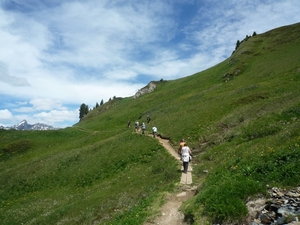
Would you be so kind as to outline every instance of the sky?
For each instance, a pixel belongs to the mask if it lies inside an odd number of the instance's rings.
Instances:
[[[25,119],[29,124],[44,123],[57,128],[66,128],[79,122],[79,108],[83,103],[92,108],[102,101],[106,102],[113,97],[128,97],[132,96],[151,81],[172,80],[188,76],[214,66],[229,57],[235,48],[237,41],[255,33],[260,34],[281,26],[290,25],[299,22],[300,0],[141,0],[0,0],[0,126],[13,126]]]

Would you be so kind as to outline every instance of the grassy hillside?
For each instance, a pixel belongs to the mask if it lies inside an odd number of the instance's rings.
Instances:
[[[126,128],[110,137],[106,136],[111,132],[99,132],[70,128],[64,130],[40,132],[1,131],[1,183],[1,209],[0,218],[1,224],[100,224],[104,224],[112,218],[116,221],[109,224],[133,224],[129,221],[134,220],[134,224],[138,224],[145,219],[144,208],[158,196],[159,192],[166,191],[172,189],[173,180],[177,178],[176,164],[172,159],[155,140],[139,135],[134,135]]]
[[[287,187],[299,185],[300,175],[299,159],[300,155],[300,54],[300,24],[294,24],[251,37],[243,42],[228,59],[209,69],[187,77],[175,80],[158,82],[155,91],[137,98],[117,98],[93,110],[79,123],[70,128],[54,131],[25,132],[21,131],[0,131],[0,221],[5,224],[141,224],[153,213],[152,209],[163,203],[163,192],[175,190],[180,176],[179,166],[154,138],[133,133],[133,128],[127,129],[127,120],[144,122],[149,114],[152,120],[147,126],[148,133],[154,124],[162,136],[170,138],[170,142],[176,147],[180,138],[185,138],[195,154],[193,180],[199,187],[199,192],[193,199],[183,205],[182,210],[193,224],[203,224],[203,217],[208,223],[241,220],[247,215],[245,200],[258,194],[264,194],[268,186],[274,185]],[[208,175],[202,170],[209,170]]]

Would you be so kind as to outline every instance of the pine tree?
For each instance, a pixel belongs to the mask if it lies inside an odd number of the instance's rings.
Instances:
[[[240,41],[238,39],[237,41],[235,50],[237,50],[237,49],[239,46],[240,45]]]
[[[88,105],[87,105],[83,103],[82,103],[79,110],[79,119],[81,120],[84,116],[88,114],[89,110],[89,109]]]

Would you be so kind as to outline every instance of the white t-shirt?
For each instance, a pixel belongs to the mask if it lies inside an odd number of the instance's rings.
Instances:
[[[183,148],[182,146],[182,156],[181,154],[182,158],[182,161],[185,162],[189,162],[190,154],[189,155],[189,150],[190,150],[188,146],[184,146]]]

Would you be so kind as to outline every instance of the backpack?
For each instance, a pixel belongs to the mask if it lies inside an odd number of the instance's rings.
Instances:
[[[186,142],[180,142],[180,145],[178,149],[178,154],[181,155],[181,150],[185,143]]]

